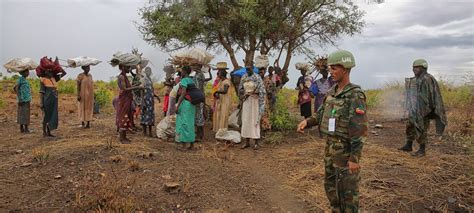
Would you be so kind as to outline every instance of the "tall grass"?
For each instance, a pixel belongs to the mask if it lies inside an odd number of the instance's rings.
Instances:
[[[40,80],[37,78],[28,78],[28,79],[29,84],[30,82],[31,92],[35,94],[39,93],[40,87]]]
[[[381,89],[371,89],[373,90],[369,90],[365,91],[366,97],[366,104],[368,108],[372,108],[376,106],[379,102],[382,94],[383,94],[383,90]]]
[[[441,81],[439,84],[443,100],[444,103],[446,107],[453,108],[463,108],[468,107],[471,103],[473,97],[474,87],[471,85],[466,84],[466,85],[459,86],[455,86],[449,82]]]
[[[471,103],[473,96],[473,86],[468,84],[462,85],[455,85],[446,81],[442,80],[438,82],[445,107],[450,108],[463,108],[468,107]],[[384,87],[380,89],[374,89],[365,91],[367,99],[366,103],[369,108],[380,107],[384,102],[391,101],[395,104],[401,104],[400,101],[402,102],[406,100],[404,99],[405,91],[404,84],[395,81],[386,83]],[[393,97],[393,94],[398,94],[396,95],[400,97]]]
[[[77,92],[77,83],[75,80],[69,79],[67,80],[62,80],[58,82],[58,87],[57,89],[60,94],[76,94]]]

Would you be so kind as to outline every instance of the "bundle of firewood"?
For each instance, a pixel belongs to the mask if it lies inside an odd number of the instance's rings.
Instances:
[[[210,63],[210,62],[214,57],[214,56],[201,49],[196,48],[178,53],[169,59],[171,65],[172,64],[178,66],[189,66],[197,68],[197,67],[201,67]]]

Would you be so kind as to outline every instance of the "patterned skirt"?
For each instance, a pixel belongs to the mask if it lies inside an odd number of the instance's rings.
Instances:
[[[23,103],[18,103],[17,118],[17,123],[21,125],[29,125],[30,123],[30,102],[21,102]]]

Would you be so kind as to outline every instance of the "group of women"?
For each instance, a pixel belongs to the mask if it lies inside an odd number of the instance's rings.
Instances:
[[[235,87],[238,91],[241,126],[241,135],[245,140],[242,148],[250,147],[250,139],[254,140],[253,148],[258,149],[262,131],[272,129],[269,119],[275,100],[277,84],[270,68],[269,75],[265,76],[266,68],[260,68],[256,74],[252,69],[248,68],[246,73],[242,76],[239,85],[233,85],[228,77],[228,70],[226,62],[218,62],[217,67],[217,76],[212,87],[212,129],[214,133],[227,130],[233,101],[231,89]],[[178,148],[183,150],[188,149],[193,149],[195,142],[202,141],[204,137],[204,103],[191,103],[190,92],[197,89],[204,93],[205,82],[212,79],[211,70],[207,71],[211,75],[206,79],[200,67],[182,66],[176,69],[177,75],[174,79],[170,78],[165,81],[165,94],[163,106],[163,116],[176,116],[175,133],[175,141],[179,144]],[[119,75],[118,82],[120,90],[117,102],[117,124],[120,135],[120,142],[125,143],[131,143],[126,137],[126,132],[133,127],[133,102],[134,98],[133,91],[142,90],[145,94],[141,99],[141,121],[146,134],[146,129],[154,124],[153,84],[149,78],[150,74],[145,71],[147,80],[139,86],[135,86],[129,82],[126,74],[132,72],[132,67],[120,65],[121,74]]]
[[[233,85],[228,77],[228,70],[226,62],[218,62],[217,67],[217,75],[212,88],[212,129],[215,133],[222,129],[227,131],[233,99],[231,90],[236,87],[239,98],[239,104],[241,124],[241,136],[246,139],[242,148],[250,147],[250,139],[255,139],[254,148],[258,148],[261,131],[272,129],[269,120],[270,112],[275,102],[276,90],[276,82],[271,69],[269,69],[269,75],[265,76],[266,68],[261,68],[258,73],[254,73],[253,69],[248,68],[246,73],[241,78],[240,85]],[[138,116],[145,136],[153,137],[152,130],[155,123],[155,97],[161,102],[160,98],[155,93],[151,78],[152,72],[149,67],[144,68],[143,74],[140,65],[119,64],[118,86],[119,90],[118,95],[113,102],[116,112],[116,124],[120,142],[126,144],[131,142],[127,137],[127,132],[138,130],[133,120]],[[194,142],[204,140],[204,102],[193,104],[189,98],[189,91],[196,88],[204,93],[204,84],[213,78],[210,69],[208,78],[204,78],[204,73],[195,67],[183,66],[177,69],[177,77],[173,80],[165,82],[165,96],[163,106],[163,116],[176,115],[176,134],[175,141],[180,144],[180,149],[193,149]],[[51,68],[41,68],[40,82],[41,108],[44,112],[43,127],[43,136],[48,137],[55,137],[50,132],[58,127],[58,100],[57,83],[66,73],[61,69],[57,71]],[[92,77],[89,72],[90,66],[81,67],[85,71],[77,76],[77,99],[79,103],[79,117],[84,128],[90,128],[90,123],[92,119],[93,97],[93,84]],[[29,115],[31,96],[30,85],[26,79],[30,71],[22,71],[15,88],[18,99],[18,120],[21,132],[28,133]]]
[[[57,83],[67,73],[60,67],[57,56],[55,62],[51,58],[43,57],[40,62],[40,64],[36,69],[37,76],[39,77],[40,83],[40,107],[43,112],[42,132],[44,137],[56,137],[50,132],[58,128],[58,98]],[[30,124],[30,103],[32,99],[31,86],[27,79],[29,75],[29,70],[27,69],[20,72],[20,76],[17,81],[14,90],[17,94],[18,111],[17,112],[17,123],[20,124],[20,129],[21,133],[31,133],[28,127]]]

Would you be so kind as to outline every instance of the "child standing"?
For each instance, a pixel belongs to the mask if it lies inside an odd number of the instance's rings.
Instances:
[[[20,76],[14,88],[15,91],[17,95],[18,108],[17,113],[17,123],[20,124],[20,129],[21,133],[30,133],[28,126],[30,122],[30,103],[32,98],[31,95],[31,88],[29,83],[26,78],[29,76],[29,70],[25,70],[20,72]]]

